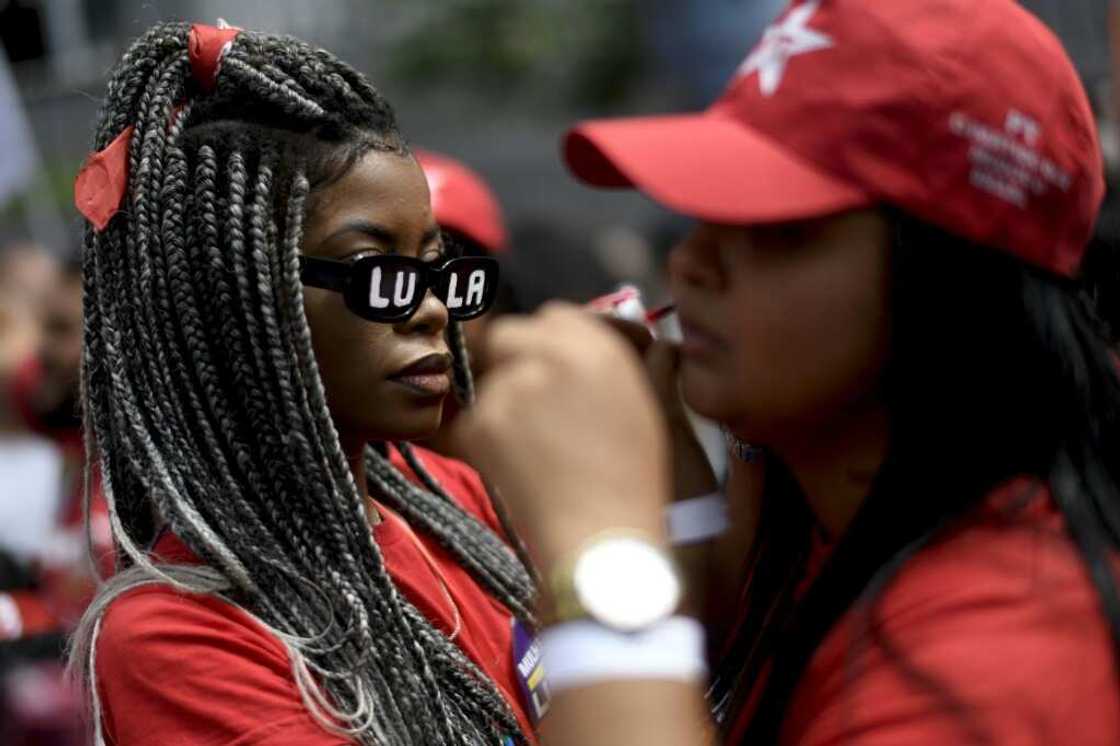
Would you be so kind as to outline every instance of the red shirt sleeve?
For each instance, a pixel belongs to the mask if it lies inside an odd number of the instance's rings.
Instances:
[[[817,651],[796,693],[785,722],[782,743],[799,746],[927,746],[952,743],[989,743],[1004,746],[1102,746],[1120,743],[1120,687],[1109,633],[1094,589],[1072,545],[1051,516],[1012,528],[976,525],[919,554],[880,600],[873,621],[858,610],[848,615]],[[877,624],[897,653],[890,656],[868,636],[868,623]],[[940,694],[921,684],[907,669],[936,684]]]
[[[342,746],[351,742],[322,728],[305,709],[293,678],[285,649],[247,614],[219,599],[177,594],[163,586],[134,590],[112,603],[103,620],[97,646],[96,672],[107,742],[119,746],[137,746],[157,743],[169,746]]]

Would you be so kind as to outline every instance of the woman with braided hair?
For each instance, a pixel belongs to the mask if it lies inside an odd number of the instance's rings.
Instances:
[[[326,52],[292,39],[227,28],[165,24],[153,28],[133,44],[110,78],[92,155],[76,182],[76,202],[85,216],[83,396],[88,450],[100,467],[118,554],[118,568],[87,612],[72,642],[71,664],[87,686],[97,744],[488,744],[533,742],[529,703],[544,693],[521,687],[514,648],[528,656],[533,586],[527,567],[515,556],[478,477],[465,466],[406,444],[437,430],[447,393],[470,399],[471,381],[457,322],[487,310],[497,276],[485,259],[448,259],[431,211],[424,178],[399,131],[389,104],[362,76]]]

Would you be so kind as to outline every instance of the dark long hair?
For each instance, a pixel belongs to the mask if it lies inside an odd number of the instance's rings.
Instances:
[[[748,614],[715,677],[711,698],[726,731],[756,685],[764,687],[744,743],[776,744],[792,695],[815,650],[840,618],[857,604],[873,606],[909,558],[986,498],[996,486],[1016,476],[1031,476],[1048,486],[1097,591],[1120,659],[1120,600],[1109,556],[1120,544],[1120,375],[1102,323],[1078,282],[1058,278],[1005,254],[971,243],[908,216],[894,212],[891,354],[883,382],[891,423],[887,457],[864,504],[804,597],[794,600],[793,589],[804,571],[813,524],[799,487],[781,462],[768,462],[767,487],[757,546],[753,549]],[[962,709],[963,726],[974,740],[984,740]],[[958,710],[950,691],[939,692],[947,707]],[[871,639],[890,651],[889,640]]]

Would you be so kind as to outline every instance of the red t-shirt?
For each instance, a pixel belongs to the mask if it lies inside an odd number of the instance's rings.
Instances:
[[[158,743],[165,746],[247,746],[251,744],[322,746],[351,743],[323,729],[303,706],[284,647],[246,613],[214,597],[180,594],[165,586],[155,585],[132,590],[111,604],[103,619],[97,646],[96,673],[107,743],[123,746]],[[455,642],[498,686],[528,734],[533,733],[519,690],[512,649],[512,616],[506,608],[488,595],[448,552],[423,533],[411,531],[396,514],[384,509],[382,522],[372,529],[389,571],[403,595],[440,629],[449,634],[454,626],[454,612],[417,539],[434,561],[461,616],[461,626]],[[502,536],[493,507],[477,474],[465,465],[417,447],[425,467],[463,507]],[[187,548],[174,535],[164,534],[154,552],[167,561],[195,561]],[[390,459],[408,478],[419,481],[393,448]]]
[[[836,625],[816,651],[797,688],[784,721],[780,743],[786,746],[926,746],[975,742],[976,733],[988,737],[978,742],[1002,746],[1109,746],[1120,744],[1120,686],[1110,634],[1094,587],[1046,489],[1020,479],[995,493],[980,511],[910,560],[875,605],[874,621],[912,668],[936,683],[964,708],[965,718],[919,683],[869,638],[865,607],[854,608]],[[742,712],[730,743],[738,744],[751,716]],[[1026,507],[1014,510],[1026,495]]]

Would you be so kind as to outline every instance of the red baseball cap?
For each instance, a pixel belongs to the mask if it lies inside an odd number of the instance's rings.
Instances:
[[[457,232],[478,244],[489,253],[502,253],[508,250],[507,235],[500,206],[494,194],[482,179],[465,165],[445,155],[414,148],[413,152],[424,172],[430,190],[432,207],[436,219],[443,227]]]
[[[568,167],[585,182],[600,187],[635,187],[671,209],[699,219],[732,225],[796,220],[887,202],[957,235],[1010,252],[1024,260],[1060,274],[1074,274],[1089,240],[1104,192],[1103,166],[1093,114],[1075,69],[1054,34],[1013,0],[795,0],[741,65],[722,97],[703,113],[583,122],[566,134],[563,148]]]

